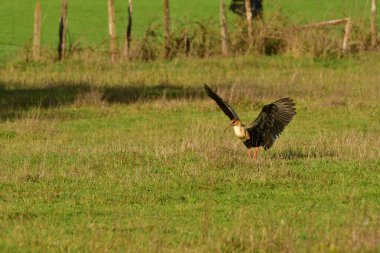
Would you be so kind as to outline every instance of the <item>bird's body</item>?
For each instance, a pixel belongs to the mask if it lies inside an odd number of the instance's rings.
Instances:
[[[225,114],[230,118],[235,134],[244,144],[248,149],[248,155],[250,156],[251,152],[251,148],[255,148],[254,158],[256,159],[257,153],[257,148],[261,146],[266,150],[272,147],[274,143],[286,126],[291,120],[296,113],[293,101],[291,98],[283,98],[272,103],[264,106],[262,110],[256,119],[248,125],[243,124],[234,110],[215,93],[211,88],[204,84],[204,88],[207,95],[214,100]]]

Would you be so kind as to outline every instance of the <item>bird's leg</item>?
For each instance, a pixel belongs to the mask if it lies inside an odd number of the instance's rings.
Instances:
[[[258,148],[259,147],[255,147],[254,152],[254,157],[253,155],[254,160],[257,160]]]
[[[250,149],[249,147],[247,157],[248,159],[252,157],[251,155],[252,151],[251,147]]]

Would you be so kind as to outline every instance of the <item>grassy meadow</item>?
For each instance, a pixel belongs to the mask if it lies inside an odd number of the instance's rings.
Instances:
[[[349,0],[320,1],[314,0],[292,0],[278,1],[264,1],[265,19],[269,21],[278,17],[279,13],[294,23],[303,24],[331,19],[342,18],[349,16],[353,19],[355,24],[365,21],[369,22],[370,0]],[[69,46],[75,46],[81,48],[89,48],[93,50],[108,49],[107,5],[105,0],[95,0],[89,1],[78,0],[69,2],[68,17],[69,21],[68,42]],[[0,22],[1,31],[0,36],[0,58],[11,59],[20,52],[24,53],[30,50],[33,34],[33,20],[35,1],[27,0],[2,0],[0,5],[1,11],[10,15],[0,15]],[[211,0],[191,0],[185,1],[177,0],[171,2],[171,11],[173,30],[187,25],[191,30],[191,24],[198,22],[206,23],[208,28],[219,30],[219,2]],[[136,41],[142,38],[149,25],[153,23],[153,28],[161,37],[162,7],[162,1],[134,1],[134,9],[133,36]],[[58,24],[60,9],[60,0],[41,1],[42,9],[42,47],[55,50],[58,44]],[[127,1],[116,1],[116,15],[119,41],[122,45],[127,18]],[[234,21],[237,17],[229,12],[230,29],[234,30]],[[229,4],[230,0],[225,2]]]
[[[13,62],[0,65],[0,252],[88,251],[93,252],[254,252],[262,251],[305,252],[378,252],[380,248],[380,98],[379,80],[380,54],[363,54],[336,59],[249,56],[226,59],[175,59],[171,61],[138,62],[111,64],[96,60],[85,62],[74,59],[59,63],[48,62],[32,63]],[[245,123],[253,120],[264,104],[289,95],[296,101],[297,115],[272,148],[265,152],[260,149],[258,161],[247,159],[245,146],[233,135],[232,130],[223,131],[230,121],[202,91],[202,83],[207,83],[233,105]]]

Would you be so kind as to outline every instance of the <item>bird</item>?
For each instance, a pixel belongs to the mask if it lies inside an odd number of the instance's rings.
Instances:
[[[204,84],[204,90],[207,95],[216,102],[216,103],[224,113],[231,121],[229,127],[232,126],[235,134],[244,144],[248,149],[248,158],[252,158],[252,148],[254,148],[253,160],[257,160],[257,156],[259,147],[263,147],[266,150],[271,148],[284,129],[296,114],[295,104],[292,98],[288,97],[282,98],[264,106],[255,120],[251,123],[247,125],[243,124],[239,117],[231,106],[218,95],[206,84]]]

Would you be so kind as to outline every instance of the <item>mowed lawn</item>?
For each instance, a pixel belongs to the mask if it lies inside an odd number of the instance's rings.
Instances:
[[[380,55],[373,54],[338,60],[314,60],[283,57],[198,60],[177,60],[170,62],[138,63],[111,65],[92,62],[82,64],[72,60],[65,63],[15,64],[3,66],[0,70],[0,246],[1,252],[54,251],[187,252],[322,251],[355,251],[378,252],[380,247],[380,95],[378,71]],[[286,96],[295,98],[297,115],[274,146],[266,152],[260,150],[258,162],[247,159],[245,146],[233,135],[232,129],[223,132],[229,121],[213,102],[202,94],[202,83],[208,83],[232,104],[245,122],[253,120],[264,104]]]
[[[305,0],[289,0],[285,1],[264,1],[265,17],[267,21],[278,18],[281,12],[282,18],[286,17],[296,23],[304,24],[329,19],[343,18],[349,16],[356,22],[368,21],[370,9],[370,0],[337,0],[331,1]],[[90,47],[94,49],[104,49],[108,47],[108,37],[107,4],[106,0],[95,0],[89,1],[77,0],[68,2],[68,22],[69,26],[68,39],[69,45],[75,44],[85,48]],[[27,0],[1,0],[0,8],[5,15],[0,15],[0,57],[8,58],[16,53],[31,47],[33,32],[33,20],[35,1]],[[171,5],[171,13],[174,30],[178,27],[191,22],[202,22],[217,29],[219,22],[219,1],[211,0],[172,0]],[[155,24],[155,30],[159,32],[162,19],[162,1],[134,1],[134,10],[133,32],[134,38],[141,38],[151,23]],[[61,0],[41,1],[42,9],[42,46],[54,50],[58,44],[58,28]],[[121,44],[124,37],[125,28],[127,21],[127,1],[116,1],[116,16],[118,35]],[[231,25],[230,29],[234,29],[233,20],[237,17],[230,13],[229,18]],[[230,0],[225,2],[229,4]]]

